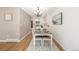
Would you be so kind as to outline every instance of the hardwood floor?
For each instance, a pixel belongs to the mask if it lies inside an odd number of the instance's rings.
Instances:
[[[32,39],[32,33],[31,33],[26,37],[22,40],[23,41],[16,43],[18,42],[5,42],[7,43],[3,42],[0,42],[0,51],[26,51]],[[61,45],[57,43],[59,42],[56,42],[53,38],[53,43],[54,43],[52,47],[54,48],[54,51],[64,51],[64,49],[60,46]]]
[[[17,43],[15,42],[5,42],[7,43],[0,42],[0,51],[24,51],[28,48],[30,41],[31,43],[32,37],[32,33],[31,33],[26,37],[25,37],[22,41]]]
[[[53,44],[54,42],[53,47],[54,47],[56,51],[64,51],[64,49],[54,38],[53,40]]]

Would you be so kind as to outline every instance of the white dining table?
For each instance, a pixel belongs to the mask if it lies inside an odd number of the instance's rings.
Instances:
[[[52,35],[51,33],[43,33],[39,32],[39,33],[34,32],[33,35],[33,43],[35,48],[36,40],[41,40],[41,44],[43,48],[44,46],[44,40],[49,40],[51,44],[51,49],[52,47],[52,42],[53,44]],[[35,39],[37,38],[35,37],[40,37],[41,39]],[[48,38],[50,39],[42,39],[44,37],[45,38],[49,37]]]

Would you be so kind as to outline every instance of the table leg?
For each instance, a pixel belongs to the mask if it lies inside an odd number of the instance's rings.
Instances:
[[[33,44],[35,49],[35,43],[36,45],[35,40],[35,35],[33,35]]]
[[[51,50],[52,48],[52,35],[51,37]]]

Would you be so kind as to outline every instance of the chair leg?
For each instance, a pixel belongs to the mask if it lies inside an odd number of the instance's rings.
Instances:
[[[43,37],[41,41],[42,49],[44,46],[44,42]]]
[[[33,45],[35,49],[35,43],[36,45],[35,40],[35,36],[33,36]]]
[[[52,36],[51,38],[51,50],[52,48]]]

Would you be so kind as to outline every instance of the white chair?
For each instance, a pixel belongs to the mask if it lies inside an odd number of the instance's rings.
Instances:
[[[33,44],[35,49],[36,41],[39,40],[41,41],[41,47],[44,47],[44,43],[46,42],[43,41],[50,41],[51,47],[52,49],[52,34],[43,34],[35,33],[35,31],[36,30],[32,29],[33,39]],[[41,39],[36,39],[36,38],[40,38]]]

